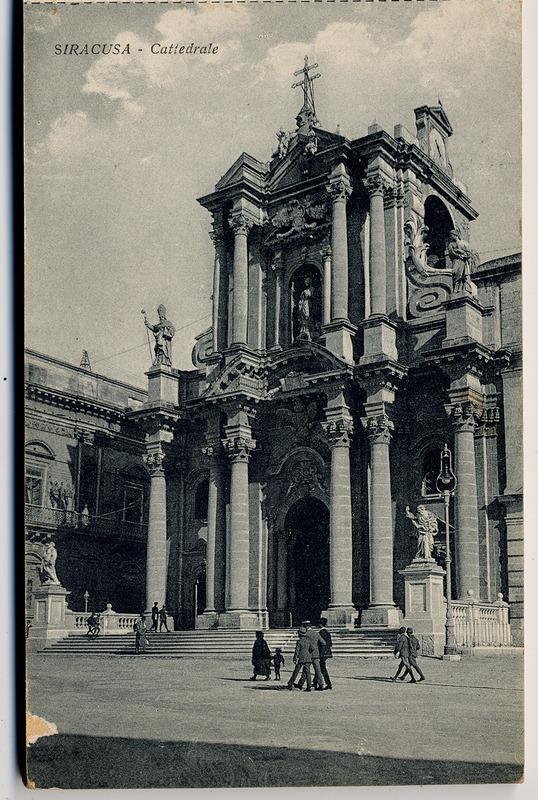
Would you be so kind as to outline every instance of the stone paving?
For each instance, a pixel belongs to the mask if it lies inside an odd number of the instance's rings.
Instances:
[[[428,682],[414,685],[389,682],[395,666],[394,660],[333,659],[330,664],[335,690],[309,693],[284,688],[289,671],[284,669],[282,682],[249,681],[249,662],[182,659],[79,657],[35,655],[29,657],[29,711],[57,725],[58,735],[41,739],[29,748],[29,777],[38,787],[231,786],[343,784],[502,782],[521,778],[523,755],[523,656],[519,654],[500,656],[474,656],[455,664],[427,658],[420,660]]]

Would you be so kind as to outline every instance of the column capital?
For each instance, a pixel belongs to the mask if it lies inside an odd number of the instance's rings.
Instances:
[[[222,227],[215,227],[209,232],[209,236],[215,247],[216,248],[224,244],[224,233]]]
[[[237,436],[233,437],[228,437],[222,440],[222,444],[227,455],[232,463],[244,462],[248,463],[251,453],[256,447],[255,441],[244,436]]]
[[[361,420],[371,444],[375,444],[380,443],[389,445],[394,427],[394,423],[386,414],[382,413],[374,416],[368,416],[361,419]]]
[[[367,175],[364,181],[364,185],[370,197],[378,195],[384,197],[386,190],[391,189],[393,190],[393,184],[389,182],[387,178],[383,176],[380,172],[375,172]]]
[[[349,447],[353,431],[353,420],[349,418],[343,417],[339,419],[331,419],[321,424],[324,430],[330,447]]]
[[[328,184],[326,186],[326,190],[331,197],[333,203],[340,201],[346,202],[352,192],[352,189],[350,181],[347,175],[341,175],[333,179],[330,179]]]
[[[76,427],[75,428],[75,438],[82,444],[93,445],[95,440],[95,433],[92,431],[90,431]]]
[[[386,184],[383,189],[384,203],[385,210],[386,209],[394,208],[397,203],[398,191],[394,185]]]
[[[481,419],[483,411],[478,405],[468,400],[467,402],[457,403],[445,406],[445,410],[448,415],[453,427],[454,432],[474,432]]]
[[[247,236],[254,224],[252,219],[242,212],[238,212],[230,215],[229,222],[230,227],[235,235],[242,235]]]
[[[159,447],[148,451],[144,457],[144,461],[148,470],[150,473],[151,477],[159,475],[164,475],[164,467],[163,463],[165,458],[165,455],[162,448]]]
[[[320,250],[319,252],[323,259],[331,258],[332,254],[332,249],[330,244],[325,244]]]
[[[221,444],[219,441],[212,441],[201,447],[201,451],[204,456],[211,462],[215,462],[219,461],[222,453]]]

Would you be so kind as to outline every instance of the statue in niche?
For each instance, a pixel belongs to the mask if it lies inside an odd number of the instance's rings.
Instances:
[[[278,159],[283,159],[287,154],[289,148],[290,140],[290,134],[282,128],[276,133],[278,141],[277,150],[277,155]]]
[[[313,290],[311,276],[306,276],[304,286],[299,298],[297,310],[297,314],[299,325],[299,332],[297,336],[297,340],[303,340],[310,341],[312,337],[310,332],[311,322],[311,304],[313,296]]]
[[[411,512],[408,505],[405,510],[406,517],[411,520],[415,530],[415,534],[418,538],[417,549],[415,559],[433,561],[432,552],[434,544],[434,538],[438,532],[438,522],[436,516],[423,505],[418,505],[416,515]]]
[[[55,543],[51,540],[45,547],[42,558],[41,565],[40,576],[41,580],[44,585],[61,585],[56,573],[57,551],[55,547]]]
[[[172,340],[175,334],[175,327],[166,317],[166,308],[162,303],[157,310],[159,322],[154,325],[148,322],[146,313],[143,309],[144,321],[145,325],[153,334],[155,338],[153,367],[161,365],[168,366],[172,366]]]
[[[478,263],[478,254],[470,248],[469,244],[463,237],[459,228],[452,230],[449,236],[448,249],[448,253],[451,263],[453,278],[453,284],[454,292],[466,292],[472,295],[474,285],[471,279],[471,274],[472,270]]]

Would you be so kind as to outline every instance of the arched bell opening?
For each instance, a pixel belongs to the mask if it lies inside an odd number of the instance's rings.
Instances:
[[[427,252],[427,260],[428,266],[437,269],[445,269],[449,268],[447,257],[447,251],[450,232],[454,229],[454,223],[447,207],[436,195],[431,195],[426,198],[424,206],[425,210],[424,223],[428,230],[425,238],[429,248]]]

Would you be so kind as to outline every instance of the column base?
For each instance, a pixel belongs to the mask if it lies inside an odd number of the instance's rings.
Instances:
[[[393,628],[400,627],[402,623],[402,612],[397,606],[372,606],[361,613],[361,628],[368,627],[391,627]]]
[[[353,364],[353,337],[356,332],[356,327],[347,320],[336,320],[323,327],[325,343],[325,347],[330,351],[339,357]]]
[[[219,615],[219,628],[228,629],[235,629],[256,630],[260,629],[260,620],[257,613],[249,610],[230,610]]]
[[[270,619],[270,626],[274,628],[292,628],[292,616],[290,610],[285,610],[279,609],[271,612]]]
[[[363,329],[363,354],[358,362],[361,364],[369,364],[382,359],[398,360],[398,354],[396,344],[396,331],[397,327],[395,323],[383,314],[369,317],[362,325]]]
[[[328,627],[334,627],[354,629],[356,621],[358,617],[358,611],[354,606],[350,605],[351,606],[343,606],[329,607],[328,609],[321,612],[320,617],[326,618]]]
[[[202,614],[197,616],[195,628],[198,629],[207,630],[217,628],[219,627],[219,613],[215,611],[206,611]]]

